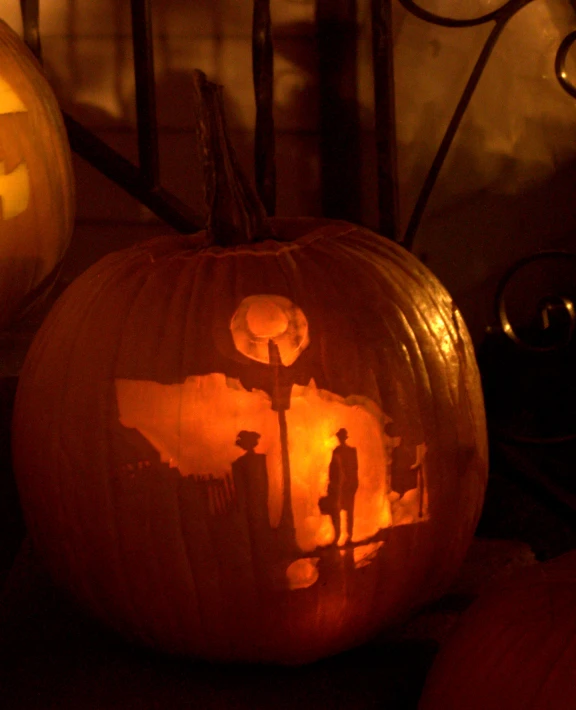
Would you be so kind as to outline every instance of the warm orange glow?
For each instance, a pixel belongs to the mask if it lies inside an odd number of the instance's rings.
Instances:
[[[355,568],[360,568],[366,566],[372,562],[378,551],[383,545],[383,541],[379,541],[356,547],[353,552]]]
[[[24,162],[20,163],[13,171],[6,173],[5,168],[5,163],[0,160],[0,202],[2,207],[1,214],[2,220],[7,220],[15,217],[22,213],[27,209],[30,198],[30,178],[28,168]]]
[[[401,494],[391,490],[393,455],[402,438],[385,433],[391,419],[372,400],[364,396],[343,397],[317,387],[313,378],[305,385],[290,382],[284,360],[294,359],[308,343],[307,321],[302,311],[288,299],[271,294],[245,297],[231,320],[231,330],[237,350],[269,365],[269,382],[260,389],[246,389],[239,380],[217,373],[190,376],[181,384],[164,385],[153,381],[115,380],[120,424],[137,429],[158,452],[160,460],[190,480],[207,516],[238,516],[251,528],[251,539],[259,539],[263,562],[271,581],[295,589],[311,586],[318,577],[317,562],[323,554],[337,561],[339,548],[345,553],[345,564],[360,567],[371,563],[383,543],[382,531],[394,525],[419,523],[427,518],[427,448],[424,443],[415,447],[415,459],[409,467],[418,484]]]
[[[317,557],[313,558],[300,558],[291,563],[286,570],[286,577],[289,589],[300,589],[310,587],[318,580],[319,574],[317,567],[320,558]]]
[[[21,162],[12,170],[7,172],[5,162],[0,159],[0,189],[1,219],[7,220],[17,216],[25,211],[28,206],[30,198],[30,178],[28,168],[25,162]],[[0,115],[7,115],[27,112],[25,105],[7,82],[0,76]]]
[[[268,364],[270,360],[269,351],[269,342],[273,341],[278,348],[282,365],[287,366],[292,364],[309,344],[308,327],[307,319],[301,309],[288,299],[280,296],[267,294],[250,296],[243,300],[232,318],[230,326],[235,346],[241,353],[254,360]]]
[[[0,76],[0,114],[23,113],[27,113],[27,108],[19,97],[7,81]]]
[[[289,322],[286,312],[275,303],[267,299],[254,302],[249,305],[246,314],[246,323],[250,332],[256,337],[270,339],[276,338],[286,332]]]
[[[318,502],[328,489],[328,474],[332,454],[338,443],[335,433],[343,426],[347,429],[350,443],[357,449],[359,486],[355,496],[353,541],[361,541],[392,525],[417,522],[421,497],[419,490],[408,491],[401,497],[386,488],[390,476],[391,456],[400,439],[384,434],[383,426],[389,419],[366,397],[343,398],[319,389],[312,380],[308,386],[294,386],[290,409],[286,412],[291,468],[291,494],[297,544],[304,552],[328,544],[333,540],[334,535],[330,517],[321,513]],[[150,381],[115,380],[121,424],[139,430],[159,453],[162,461],[179,470],[182,476],[212,476],[223,479],[230,474],[232,464],[242,452],[236,444],[237,433],[243,430],[259,432],[257,452],[265,455],[269,486],[269,516],[272,527],[279,524],[283,504],[282,467],[277,414],[271,409],[269,396],[261,391],[247,391],[235,380],[218,373],[190,377],[182,384],[164,385]]]

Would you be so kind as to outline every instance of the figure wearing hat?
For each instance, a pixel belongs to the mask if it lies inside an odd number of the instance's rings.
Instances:
[[[236,499],[236,510],[240,517],[244,531],[248,531],[249,554],[252,558],[255,572],[259,580],[264,583],[270,571],[273,554],[270,543],[270,526],[268,506],[268,477],[266,455],[255,451],[261,437],[258,432],[243,430],[237,433],[235,444],[245,452],[232,463],[232,476]],[[240,540],[229,540],[230,545],[239,550]]]
[[[358,476],[358,467],[357,450],[347,444],[348,434],[347,429],[341,428],[335,434],[340,443],[333,451],[331,461],[329,465],[329,480],[327,494],[327,507],[333,523],[335,535],[334,542],[337,545],[341,531],[341,509],[346,512],[347,539],[351,541],[354,521],[354,498],[359,485]]]
[[[269,526],[268,509],[268,477],[266,461],[266,455],[254,452],[261,435],[257,432],[242,430],[237,435],[235,444],[246,452],[232,463],[232,473],[238,507],[248,519],[250,526],[253,530],[265,529]]]

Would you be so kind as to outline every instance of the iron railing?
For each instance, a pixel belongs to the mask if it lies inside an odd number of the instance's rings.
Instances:
[[[506,26],[525,7],[536,0],[506,0],[499,8],[470,19],[445,17],[426,10],[413,0],[371,0],[372,49],[373,53],[375,149],[377,168],[379,231],[411,249],[423,216],[445,161],[479,81]],[[399,223],[392,8],[394,1],[421,21],[456,30],[481,25],[492,25],[462,92],[421,187],[404,233],[400,233]],[[358,221],[360,209],[359,153],[359,118],[348,97],[355,90],[356,30],[357,0],[316,0],[316,32],[319,69],[320,150],[322,209],[324,216]],[[134,61],[138,146],[138,164],[129,161],[70,115],[64,114],[72,150],[177,230],[187,234],[204,227],[205,218],[163,187],[160,179],[153,48],[151,0],[131,0],[132,34]],[[256,111],[255,136],[255,176],[257,189],[269,215],[274,213],[276,197],[275,142],[273,110],[273,62],[274,58],[269,0],[254,0],[253,23],[253,71]],[[41,61],[41,40],[39,30],[39,0],[20,0],[25,42]],[[560,86],[576,99],[576,87],[567,74],[568,55],[576,40],[576,29],[560,41],[555,58],[555,73]],[[511,274],[524,265],[525,258],[505,274],[497,294],[497,315],[503,332],[512,342],[523,345],[508,320],[503,302],[503,293]],[[576,510],[573,497],[540,476],[539,483],[565,509]],[[569,317],[568,339],[573,343],[576,319],[573,306],[561,299],[550,303],[554,308],[565,307]],[[532,437],[523,442],[516,436],[516,442],[540,445],[555,440]],[[543,254],[528,257],[528,261],[548,257]],[[571,443],[576,437],[572,432],[564,439]],[[565,0],[576,9],[576,0]],[[553,349],[568,343],[553,344]]]
[[[392,36],[392,0],[371,0],[375,121],[375,149],[377,160],[379,231],[411,248],[423,215],[443,165],[480,78],[506,25],[523,8],[536,0],[509,0],[497,9],[472,19],[457,19],[430,13],[412,0],[397,0],[408,12],[426,22],[455,29],[493,23],[459,100],[424,181],[404,233],[399,232],[394,91],[394,62]],[[316,12],[320,89],[320,143],[322,206],[324,216],[358,221],[360,194],[359,180],[358,119],[347,97],[354,82],[356,17],[357,0],[317,0]],[[139,165],[132,163],[69,115],[64,115],[72,149],[179,232],[193,232],[203,227],[204,218],[163,187],[160,181],[152,27],[151,0],[131,0],[132,34],[134,62]],[[269,214],[274,214],[276,186],[273,104],[273,47],[269,0],[254,0],[253,25],[253,70],[256,110],[255,141],[255,176],[258,191]],[[40,60],[39,0],[21,0],[25,42]],[[559,45],[555,64],[556,76],[564,90],[576,98],[576,86],[569,80],[566,70],[567,56],[576,39],[574,30]]]

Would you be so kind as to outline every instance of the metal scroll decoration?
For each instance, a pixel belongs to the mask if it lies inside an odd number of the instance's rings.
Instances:
[[[546,250],[524,257],[511,266],[502,277],[496,291],[495,314],[498,326],[490,331],[488,338],[494,345],[488,347],[483,369],[486,405],[494,439],[508,444],[535,445],[561,445],[576,441],[576,410],[575,406],[576,380],[573,367],[576,326],[576,292],[574,276],[576,272],[576,254],[557,250]]]
[[[396,0],[411,14],[427,23],[456,29],[494,23],[473,68],[425,179],[404,234],[398,234],[398,184],[396,159],[392,25],[391,0],[371,0],[373,43],[376,148],[378,171],[378,197],[380,217],[380,232],[391,236],[410,250],[437,179],[474,92],[497,42],[508,22],[521,10],[535,0],[508,0],[499,8],[470,19],[451,18],[428,11],[413,0]],[[204,218],[160,185],[151,16],[151,0],[131,0],[139,157],[139,166],[131,163],[70,116],[64,115],[72,147],[77,153],[178,231],[191,232],[203,227]],[[273,109],[273,53],[270,8],[270,0],[254,0],[253,27],[253,71],[257,119],[255,129],[255,156],[257,188],[269,214],[274,214],[276,185]],[[334,50],[333,43],[319,41],[345,11],[349,14],[355,6],[354,2],[335,3],[318,0],[319,42],[320,66],[331,66],[322,53]],[[38,0],[20,0],[26,43],[40,60],[41,54]],[[555,71],[559,83],[568,94],[576,98],[576,85],[569,80],[566,68],[567,57],[576,40],[576,29],[561,42],[556,54]],[[331,96],[331,107],[339,98]],[[322,142],[330,143],[329,137]]]
[[[457,19],[435,14],[424,9],[412,0],[397,0],[406,10],[423,21],[444,27],[459,28],[470,27],[493,22],[494,24],[484,44],[461,95],[420,192],[404,235],[402,241],[405,247],[410,249],[412,245],[423,214],[443,164],[479,81],[490,58],[498,40],[507,24],[517,13],[535,0],[509,0],[497,9],[474,18],[466,19]],[[576,88],[567,77],[566,62],[569,51],[576,40],[576,31],[572,31],[563,41],[557,51],[555,66],[556,75],[562,88],[576,98]]]
[[[571,266],[576,274],[576,254],[555,250],[547,250],[522,258],[509,268],[500,281],[496,293],[496,315],[502,333],[521,349],[539,353],[558,351],[570,344],[573,339],[576,328],[576,309],[573,297],[566,294],[560,295],[547,295],[540,299],[538,307],[542,331],[551,330],[551,315],[557,321],[561,321],[561,327],[556,327],[550,339],[544,343],[530,342],[518,329],[510,316],[507,301],[507,290],[514,277],[531,264],[537,262],[541,263],[563,261]]]

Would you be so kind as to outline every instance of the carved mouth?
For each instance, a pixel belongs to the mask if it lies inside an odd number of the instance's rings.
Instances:
[[[6,220],[11,219],[24,212],[28,206],[30,197],[30,183],[28,167],[25,162],[22,162],[12,171],[6,174],[4,162],[0,161],[0,189],[1,219]]]
[[[12,171],[7,173],[5,163],[0,160],[0,192],[1,220],[7,220],[13,218],[25,211],[28,206],[30,197],[30,178],[27,164],[23,161],[16,166]],[[27,113],[27,108],[9,84],[0,77],[0,114],[5,115],[17,113]]]

